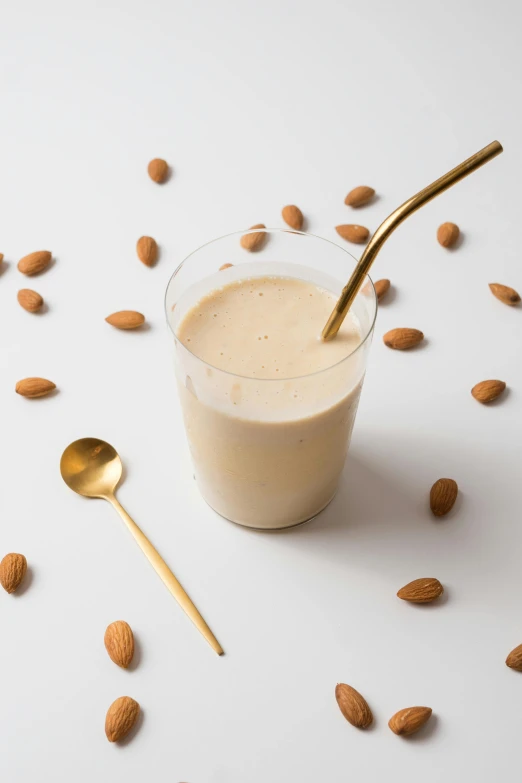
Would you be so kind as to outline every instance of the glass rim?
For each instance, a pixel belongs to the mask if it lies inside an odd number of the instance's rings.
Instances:
[[[327,243],[345,253],[357,264],[357,259],[347,250],[333,241],[309,232],[298,231],[293,229],[263,227],[265,228],[252,228],[231,232],[207,241],[189,253],[178,265],[170,277],[167,284],[164,297],[164,310],[168,328],[174,338],[176,345],[180,345],[198,361],[207,367],[235,378],[246,380],[253,380],[259,383],[278,383],[302,379],[315,376],[338,367],[357,353],[366,343],[373,332],[378,312],[378,299],[373,281],[368,274],[364,277],[370,284],[375,306],[373,317],[365,335],[359,344],[346,356],[329,366],[313,372],[297,376],[280,378],[254,378],[250,376],[234,373],[211,364],[200,357],[184,344],[178,337],[170,322],[167,304],[167,299],[170,286],[175,277],[186,262],[204,248],[220,241],[234,236],[238,237],[252,232],[275,233],[289,233],[311,238]]]

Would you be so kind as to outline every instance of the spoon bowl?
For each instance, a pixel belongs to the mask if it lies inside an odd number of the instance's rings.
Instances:
[[[112,495],[121,478],[123,468],[121,460],[115,449],[108,443],[102,440],[94,438],[82,438],[70,444],[62,454],[60,465],[61,475],[65,482],[72,490],[85,497],[104,498]]]

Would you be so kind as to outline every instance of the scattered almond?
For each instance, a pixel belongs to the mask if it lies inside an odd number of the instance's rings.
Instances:
[[[518,304],[521,300],[521,298],[517,291],[510,287],[497,283],[490,283],[489,287],[494,296],[504,303],[511,306]]]
[[[506,659],[506,665],[511,668],[516,670],[522,672],[522,644],[514,648],[509,654]]]
[[[476,384],[471,391],[472,396],[481,403],[486,404],[498,398],[502,394],[506,387],[506,383],[499,380],[486,380]]]
[[[107,738],[110,742],[115,742],[125,737],[135,725],[139,715],[140,709],[140,705],[133,698],[126,696],[118,698],[112,703],[107,712],[105,724],[105,731]]]
[[[448,248],[454,246],[458,239],[460,234],[459,227],[455,224],[450,222],[446,222],[439,227],[437,233],[437,240],[443,247]]]
[[[25,576],[27,569],[27,562],[24,555],[16,553],[10,553],[5,556],[0,563],[0,583],[7,593],[11,594],[16,591]]]
[[[412,328],[396,328],[387,332],[383,337],[384,344],[392,349],[401,350],[407,350],[419,344],[424,338],[423,332]]]
[[[352,224],[345,224],[336,226],[337,233],[344,239],[352,243],[361,244],[366,242],[369,237],[369,230],[363,226]]]
[[[18,302],[26,311],[34,313],[38,311],[43,305],[44,301],[40,294],[30,289],[21,289],[17,295]]]
[[[285,222],[292,228],[296,230],[301,230],[303,225],[304,220],[303,215],[301,211],[297,206],[293,205],[288,205],[283,208],[282,212],[282,216]]]
[[[382,279],[375,282],[374,286],[378,301],[379,301],[386,295],[390,288],[390,279]]]
[[[4,254],[2,253],[0,253],[0,263],[2,263],[4,258]]]
[[[222,271],[233,266],[233,264],[229,263],[224,263],[219,267],[219,271]]]
[[[373,198],[375,191],[373,188],[366,186],[358,186],[348,193],[345,199],[345,204],[355,208],[365,205]]]
[[[44,396],[53,391],[57,387],[54,383],[46,379],[35,377],[29,377],[16,383],[15,391],[22,396],[30,398],[35,398]]]
[[[36,251],[22,258],[18,263],[18,267],[19,271],[28,276],[35,275],[45,270],[49,265],[51,261],[52,255],[50,251]]]
[[[119,620],[112,623],[107,627],[104,637],[104,644],[111,660],[119,666],[126,669],[131,663],[134,653],[134,642],[133,633],[131,627],[124,621]]]
[[[152,159],[148,165],[148,173],[151,179],[155,182],[159,184],[164,183],[168,176],[169,170],[168,164],[165,160],[161,159]]]
[[[416,732],[424,726],[432,715],[432,709],[427,707],[412,707],[403,709],[393,715],[388,724],[390,729],[397,735],[407,736]]]
[[[138,258],[144,264],[149,267],[153,266],[157,259],[158,253],[158,247],[156,242],[152,237],[142,236],[138,241],[136,246]]]
[[[250,233],[246,233],[241,236],[240,241],[241,246],[245,249],[252,252],[260,250],[266,241],[267,234],[263,230],[258,232]],[[251,227],[251,229],[264,229],[267,227],[263,224],[256,224]]]
[[[458,485],[453,479],[445,478],[441,478],[434,483],[430,492],[430,506],[432,513],[436,516],[444,516],[451,510],[457,498],[458,492]]]
[[[116,312],[108,316],[105,320],[111,325],[119,329],[126,330],[134,329],[140,327],[145,321],[145,317],[140,313],[136,311],[125,310]]]
[[[366,728],[372,724],[373,716],[370,708],[366,701],[358,691],[346,684],[341,683],[336,686],[335,692],[336,700],[343,715],[347,721],[357,728]]]
[[[415,603],[427,603],[432,601],[442,595],[444,588],[438,579],[432,578],[415,579],[403,587],[398,591],[397,596],[403,600]]]

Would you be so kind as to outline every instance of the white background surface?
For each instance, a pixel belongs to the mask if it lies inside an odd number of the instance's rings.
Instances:
[[[0,35],[1,113],[0,250],[6,255],[0,280],[1,552],[24,552],[32,574],[20,596],[0,595],[1,773],[9,783],[166,780],[193,783],[340,783],[348,780],[447,781],[507,779],[519,766],[522,676],[503,665],[508,650],[522,642],[520,487],[522,416],[522,311],[494,300],[486,285],[494,280],[522,289],[519,237],[521,153],[519,10],[514,2],[307,2],[136,2],[4,2]],[[506,153],[414,216],[393,236],[377,260],[374,278],[390,276],[396,289],[379,314],[371,360],[342,491],[326,512],[314,523],[282,535],[256,534],[224,522],[205,506],[194,484],[177,401],[161,299],[169,276],[186,254],[210,238],[260,222],[281,226],[280,209],[286,202],[301,205],[310,231],[336,240],[335,224],[359,221],[373,230],[397,204],[496,137]],[[107,504],[81,499],[64,487],[57,465],[67,443],[87,434],[107,439],[119,449],[129,474],[118,496],[178,574],[228,652],[218,660],[175,604]],[[103,728],[107,706],[125,693],[141,702],[144,720],[132,740],[120,748],[107,743]],[[121,617],[131,623],[140,647],[133,671],[118,670],[102,646],[106,624]],[[343,720],[333,696],[336,682],[347,681],[365,694],[376,716],[374,729],[362,734]],[[398,739],[385,725],[395,710],[415,704],[431,705],[436,715],[428,729],[411,740]],[[420,576],[438,576],[447,592],[438,606],[414,607],[395,598],[398,587]],[[427,510],[428,489],[439,476],[455,477],[462,491],[452,515],[437,522]],[[424,329],[426,347],[404,355],[384,348],[381,334],[398,325]],[[56,396],[33,402],[14,395],[15,381],[30,375],[49,377],[60,387]],[[29,282],[15,270],[19,257],[47,247],[57,260],[47,273]],[[123,334],[104,323],[106,314],[125,307],[146,313],[150,330]],[[469,395],[471,385],[486,378],[506,379],[510,390],[498,404],[482,407]],[[342,204],[348,189],[368,183],[380,193],[377,203],[355,214]],[[34,317],[18,307],[15,292],[28,284],[44,295],[50,311]],[[136,260],[135,242],[142,233],[158,238],[160,262],[150,270]],[[452,253],[436,244],[436,227],[446,219],[459,223],[465,237]],[[159,188],[146,177],[147,162],[158,155],[174,166],[171,182]]]

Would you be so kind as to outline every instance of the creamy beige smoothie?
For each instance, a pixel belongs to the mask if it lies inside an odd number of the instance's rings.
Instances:
[[[179,360],[178,379],[185,424],[199,487],[208,504],[227,519],[256,528],[282,528],[303,522],[321,511],[332,500],[341,474],[357,408],[364,371],[364,359],[356,350],[361,341],[361,328],[355,315],[348,315],[336,339],[325,344],[319,336],[338,296],[303,279],[264,275],[219,283],[187,309],[175,327],[183,356]]]

